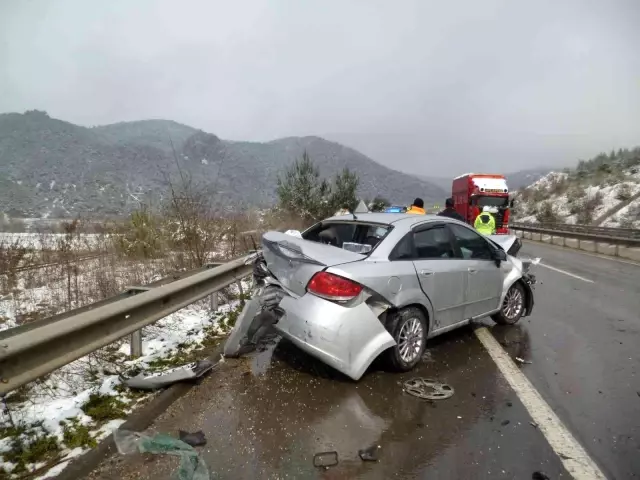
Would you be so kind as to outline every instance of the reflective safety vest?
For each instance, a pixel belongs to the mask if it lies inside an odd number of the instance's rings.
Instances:
[[[495,233],[496,227],[496,222],[494,216],[489,212],[483,212],[477,216],[474,224],[474,228],[480,233],[487,235],[491,235]]]

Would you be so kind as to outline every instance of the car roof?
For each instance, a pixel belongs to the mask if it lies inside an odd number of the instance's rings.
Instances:
[[[356,213],[355,215],[358,222],[367,222],[399,226],[410,228],[415,224],[427,221],[446,221],[453,220],[445,217],[430,214],[423,215],[419,214],[395,213]],[[330,221],[354,221],[352,214],[334,216],[323,220],[323,222]]]

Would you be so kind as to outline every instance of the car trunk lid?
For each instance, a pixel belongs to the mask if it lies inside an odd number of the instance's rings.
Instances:
[[[332,246],[306,240],[275,231],[269,231],[262,236],[263,254],[269,270],[280,282],[283,286],[297,295],[305,294],[307,284],[314,274],[328,267],[363,260],[363,255]]]

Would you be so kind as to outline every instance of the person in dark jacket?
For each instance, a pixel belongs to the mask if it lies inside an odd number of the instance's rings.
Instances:
[[[454,209],[454,202],[452,198],[447,198],[445,202],[445,209],[437,214],[437,215],[455,219],[464,222],[464,218]]]

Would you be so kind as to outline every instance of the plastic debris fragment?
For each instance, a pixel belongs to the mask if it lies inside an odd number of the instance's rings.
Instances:
[[[526,364],[532,364],[532,362],[531,361],[527,361],[519,357],[515,357],[515,360],[519,362],[519,363]]]
[[[375,445],[366,449],[362,449],[357,452],[362,461],[377,461],[379,458],[379,454],[378,456],[380,446],[375,446]]]
[[[535,480],[550,480],[548,476],[542,472],[538,471],[537,471],[532,474],[532,479]]]
[[[158,434],[152,437],[125,430],[116,429],[113,433],[113,438],[119,453],[124,455],[138,452],[140,453],[163,454],[171,455],[180,457],[180,464],[178,470],[171,476],[175,480],[210,480],[210,477],[207,465],[200,457],[193,447],[183,441],[165,434]]]
[[[132,389],[153,390],[166,387],[178,382],[198,379],[213,369],[217,365],[208,360],[201,360],[178,367],[169,369],[159,372],[149,374],[141,373],[131,378],[125,380],[125,384]]]
[[[314,467],[323,467],[327,468],[338,464],[338,453],[335,451],[329,451],[327,452],[321,452],[314,455],[313,459],[313,463]]]
[[[180,430],[179,431],[179,436],[180,440],[184,442],[193,447],[206,445],[207,441],[205,435],[202,430],[197,431],[192,433]]]

